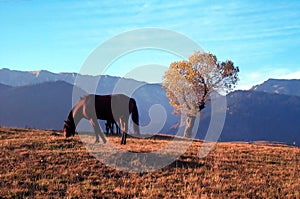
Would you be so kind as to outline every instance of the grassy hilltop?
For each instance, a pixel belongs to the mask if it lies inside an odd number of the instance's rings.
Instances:
[[[78,136],[66,140],[61,135],[51,131],[41,130],[0,128],[0,196],[9,198],[32,197],[40,198],[55,197],[82,198],[95,198],[99,197],[112,198],[228,198],[236,197],[259,198],[300,198],[300,148],[281,145],[274,145],[259,143],[254,144],[240,143],[218,143],[212,151],[204,158],[200,158],[197,154],[202,144],[200,141],[194,141],[185,153],[173,163],[166,167],[153,172],[139,174],[122,172],[111,168],[103,164],[88,152]],[[110,141],[115,143],[124,149],[145,152],[157,150],[169,143],[170,139],[144,139],[128,138],[126,147],[119,145],[120,137],[107,137]],[[118,161],[123,161],[121,157]]]

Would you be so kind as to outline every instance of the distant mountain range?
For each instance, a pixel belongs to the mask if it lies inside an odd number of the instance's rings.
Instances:
[[[61,81],[30,85],[17,87],[5,87],[2,85],[0,85],[0,93],[1,97],[0,110],[1,110],[0,117],[0,125],[8,126],[21,127],[60,129],[62,128],[62,123],[71,108],[72,104],[72,90],[73,86],[65,82]]]
[[[265,140],[282,142],[291,144],[294,142],[300,144],[300,125],[299,121],[300,115],[300,97],[286,95],[272,94],[263,92],[247,91],[236,91],[229,94],[227,98],[228,106],[227,114],[224,128],[221,136],[221,140],[231,140],[234,138],[235,140],[248,141]]]
[[[107,77],[111,80],[115,81],[119,80],[117,79],[119,78],[106,75],[102,76],[98,75],[94,76],[88,75],[83,75],[75,73],[53,73],[45,70],[33,71],[20,71],[12,70],[5,68],[1,69],[0,70],[0,83],[5,85],[14,86],[19,86],[30,85],[47,82],[63,81],[73,85],[76,79],[77,78],[83,81],[93,82],[97,81],[101,76],[103,79]]]
[[[88,85],[94,85],[97,81],[96,94],[111,94],[114,90],[116,85],[127,88],[120,91],[124,93],[130,92],[130,88],[135,88],[132,97],[136,99],[141,116],[140,120],[142,125],[145,126],[144,131],[151,132],[165,132],[170,128],[166,125],[162,127],[160,119],[165,112],[167,121],[173,124],[178,120],[178,116],[172,114],[173,109],[170,105],[165,93],[160,84],[148,84],[130,79],[121,78],[109,76],[100,76],[78,75],[74,73],[63,73],[57,74],[46,71],[32,72],[23,72],[6,69],[0,69],[0,77],[6,77],[0,80],[0,96],[2,99],[0,105],[0,125],[19,127],[62,129],[62,125],[72,107],[72,93],[74,88],[79,92],[79,96],[87,95]],[[85,88],[83,90],[73,85],[76,77],[83,83],[79,86]],[[157,104],[160,104],[164,111],[158,108]],[[149,116],[149,110],[153,110]],[[149,127],[150,120],[152,125]]]
[[[256,91],[260,91],[269,93],[280,94],[291,95],[300,96],[300,80],[295,80],[276,79],[270,79],[259,85],[257,85],[251,88],[251,90]]]
[[[270,79],[262,84],[254,87],[248,91],[235,91],[227,95],[227,114],[224,127],[219,141],[254,141],[261,140],[279,142],[300,145],[300,80],[282,80]],[[27,72],[15,71],[7,69],[0,69],[0,95],[1,99],[0,108],[0,125],[4,126],[55,129],[61,129],[64,121],[72,107],[72,94],[74,87],[83,97],[87,92],[75,86],[73,86],[77,73],[61,73],[57,74],[46,71]],[[87,85],[99,81],[96,90],[97,94],[108,94],[113,92],[115,85],[120,84],[128,88],[136,88],[132,96],[136,99],[140,113],[140,120],[145,132],[157,133],[174,134],[178,129],[179,117],[172,114],[173,109],[170,105],[165,93],[160,84],[148,84],[129,79],[107,76],[98,76],[78,75]],[[210,120],[210,105],[204,110],[196,137],[202,139],[205,137]],[[164,126],[160,126],[164,117],[166,121]],[[152,126],[147,126],[151,120]]]

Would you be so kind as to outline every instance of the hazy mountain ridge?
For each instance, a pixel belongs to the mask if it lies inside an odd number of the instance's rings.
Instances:
[[[57,81],[55,82],[48,82],[39,84],[29,85],[17,87],[13,87],[3,92],[0,91],[2,102],[0,105],[0,125],[20,127],[42,128],[51,129],[62,129],[62,123],[68,113],[72,107],[72,96],[73,86],[63,81]]]
[[[108,78],[108,79],[116,81],[120,78],[107,75],[84,75],[76,73],[65,73],[67,72],[59,73],[53,73],[46,70],[32,71],[21,71],[11,70],[6,68],[2,68],[1,70],[0,68],[0,84],[2,84],[10,86],[20,86],[36,84],[53,81],[64,81],[68,83],[73,85],[77,78],[83,82],[85,81],[90,82],[95,82],[99,80]]]
[[[13,87],[3,84],[0,83],[0,93],[3,92],[7,91],[9,89]]]
[[[272,79],[247,91],[235,91],[227,95],[227,113],[225,123],[220,139],[222,141],[247,141],[264,140],[282,142],[290,144],[295,143],[300,145],[300,125],[299,121],[300,113],[300,97],[294,94],[300,87],[292,82],[300,82],[300,80],[276,80]],[[25,73],[28,85],[12,87],[5,85],[0,81],[0,95],[2,103],[0,105],[0,125],[18,127],[29,127],[40,128],[61,129],[63,122],[72,107],[72,94],[74,86],[64,81],[48,81],[40,83],[33,78],[43,76],[44,80],[49,80],[55,77],[64,76],[56,79],[67,79],[72,80],[76,73],[66,73],[54,74],[49,72],[50,76],[47,78],[48,71],[39,71],[37,72],[20,72],[23,76]],[[81,80],[87,85],[76,85],[79,86],[88,86],[95,81],[99,81],[96,87],[96,93],[101,94],[108,94],[113,92],[116,85],[122,85],[129,89],[135,88],[132,95],[136,100],[140,113],[140,120],[143,127],[147,126],[150,122],[154,125],[145,129],[147,132],[175,134],[179,128],[184,128],[178,126],[179,117],[172,114],[173,110],[165,93],[160,84],[148,84],[129,79],[120,78],[108,76],[80,76]],[[211,108],[208,104],[203,113],[196,138],[204,139],[210,120]],[[276,82],[277,87],[284,87],[289,92],[284,92],[277,94],[272,91]],[[158,128],[164,116],[167,118],[164,126]],[[16,81],[19,84],[26,82],[17,78]],[[83,96],[87,93],[82,90],[78,89]],[[7,74],[8,71],[1,69],[0,74],[1,77],[3,71]],[[7,78],[8,80],[17,75],[14,74]],[[15,73],[15,71],[9,71],[11,73]],[[293,95],[287,95],[292,92]]]
[[[260,91],[270,93],[280,94],[291,95],[300,96],[300,80],[292,79],[294,80],[276,79],[269,79],[263,83],[252,87],[251,90],[256,91]]]
[[[221,138],[226,140],[230,137],[234,137],[238,140],[244,141],[267,140],[279,141],[291,144],[294,142],[300,144],[300,125],[299,121],[300,115],[300,97],[294,96],[282,95],[250,91],[237,91],[228,95],[228,109],[225,124]]]
[[[0,96],[2,100],[0,104],[0,125],[16,127],[25,127],[62,130],[62,125],[72,107],[77,101],[72,102],[73,89],[76,89],[78,93],[78,98],[88,94],[83,90],[63,81],[56,81],[54,82],[47,82],[23,86],[3,88],[0,85]],[[140,115],[140,121],[141,125],[146,126],[153,120],[148,113],[152,106],[157,104],[161,104],[165,110],[169,122],[174,123],[177,121],[177,116],[173,115],[172,112],[173,108],[169,105],[168,101],[165,97],[165,91],[157,84],[137,84],[141,86],[133,93],[133,97],[136,99]],[[97,93],[102,94],[112,93],[114,85],[118,82],[114,79],[107,79],[103,83],[102,80],[97,88]],[[160,131],[167,131],[169,127],[167,125],[158,130],[157,132],[155,126],[149,127],[148,130],[154,133],[158,133]],[[134,80],[124,80],[129,85],[133,84]],[[149,93],[157,94],[150,97]]]

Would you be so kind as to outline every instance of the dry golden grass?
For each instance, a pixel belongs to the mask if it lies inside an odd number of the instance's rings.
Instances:
[[[300,148],[280,145],[236,143],[218,143],[214,149],[204,158],[199,158],[198,152],[203,142],[194,141],[186,152],[171,164],[157,171],[137,174],[124,172],[113,169],[103,164],[90,154],[77,136],[71,139],[66,139],[52,131],[0,128],[0,197],[15,198],[60,198],[97,198],[101,197],[108,198],[238,198],[300,198]],[[169,139],[141,139],[129,138],[126,146],[119,146],[120,137],[109,137],[108,139],[119,147],[137,152],[148,152],[157,150],[169,143]],[[123,161],[120,156],[118,161]]]

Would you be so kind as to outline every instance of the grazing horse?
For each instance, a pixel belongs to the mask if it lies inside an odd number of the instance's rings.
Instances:
[[[96,141],[94,142],[99,142],[99,136],[101,137],[104,143],[106,143],[106,139],[103,132],[101,130],[97,119],[110,121],[114,121],[118,122],[118,124],[122,131],[122,137],[121,144],[126,144],[126,140],[128,127],[128,121],[130,113],[133,121],[134,129],[135,133],[138,134],[140,133],[139,128],[139,119],[138,110],[134,99],[122,94],[114,94],[112,95],[88,95],[80,99],[78,103],[73,107],[69,114],[67,119],[64,123],[64,127],[63,129],[65,137],[74,136],[76,127],[81,119],[84,118],[88,120],[93,127],[96,137]]]

